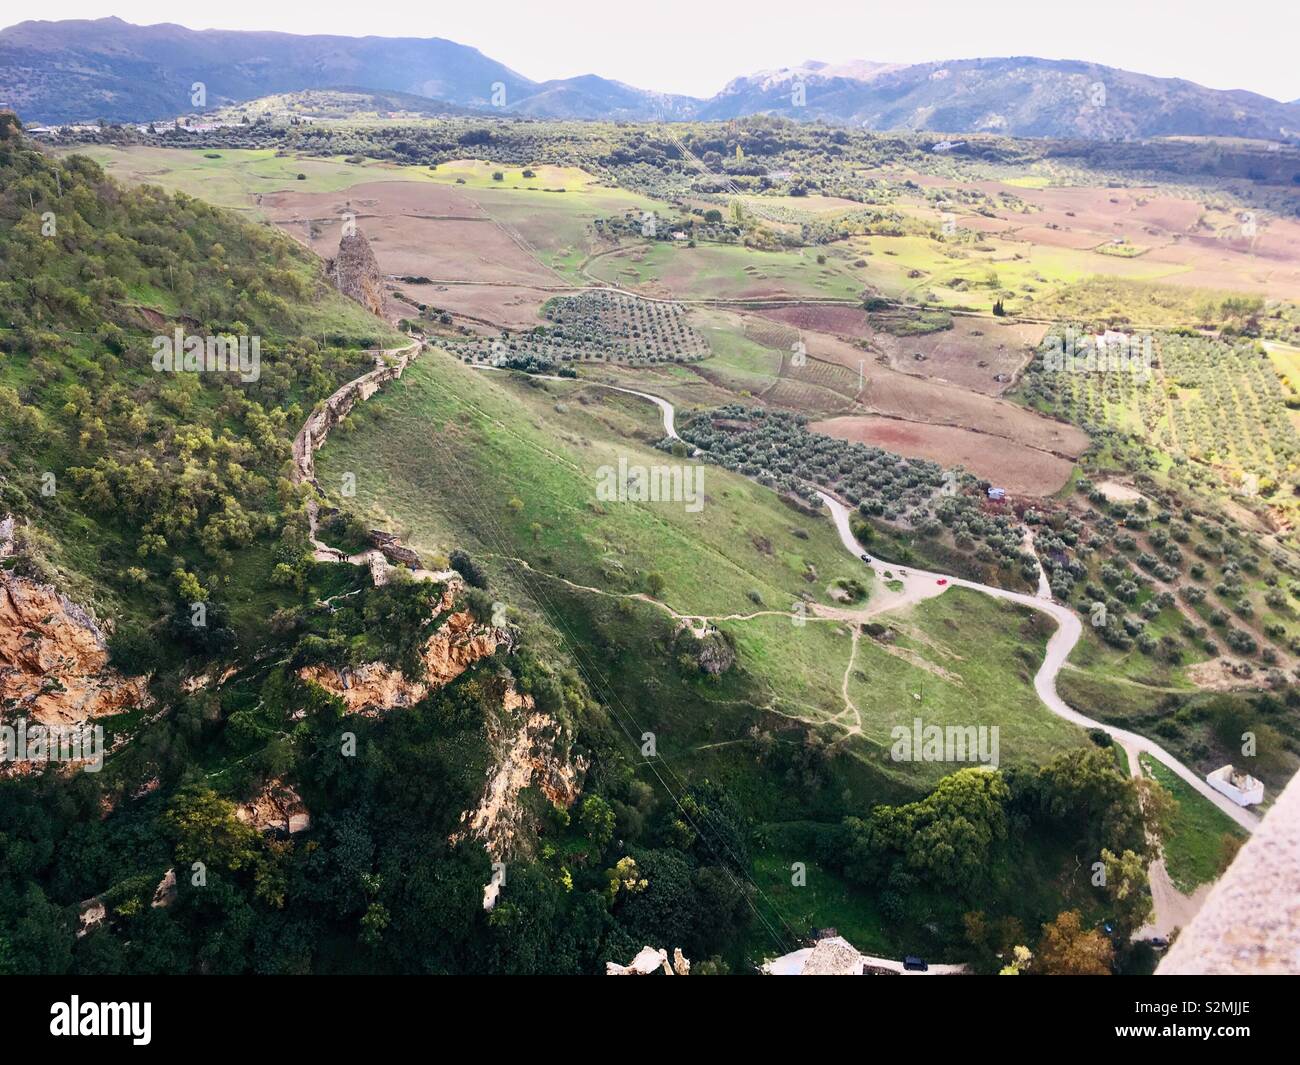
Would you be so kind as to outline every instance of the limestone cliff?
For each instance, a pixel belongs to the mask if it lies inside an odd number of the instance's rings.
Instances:
[[[587,761],[570,753],[572,740],[565,729],[549,715],[536,709],[532,697],[507,687],[500,710],[488,723],[488,736],[493,758],[479,805],[462,814],[462,828],[452,836],[452,843],[471,836],[481,840],[493,861],[503,861],[516,851],[524,814],[518,799],[520,792],[531,786],[537,788],[551,804],[565,808],[571,807],[579,795]]]
[[[503,631],[478,623],[468,611],[463,610],[450,614],[438,629],[428,637],[420,652],[424,677],[414,680],[406,677],[399,668],[384,662],[374,662],[348,667],[321,665],[306,666],[299,670],[299,677],[318,685],[342,700],[350,712],[374,716],[393,708],[410,706],[420,701],[432,690],[445,686],[476,662],[493,654],[509,635]]]
[[[149,701],[146,678],[128,678],[109,667],[106,637],[93,615],[51,587],[10,573],[0,573],[0,720],[12,709],[23,709],[31,720],[44,725],[72,726],[93,718],[144,705]]]

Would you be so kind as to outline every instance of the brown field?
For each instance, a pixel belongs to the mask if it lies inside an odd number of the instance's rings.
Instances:
[[[363,183],[337,193],[283,192],[264,196],[261,205],[275,224],[324,258],[330,258],[338,247],[344,213],[353,213],[358,230],[368,237],[381,270],[385,275],[428,277],[432,285],[400,283],[399,288],[411,298],[469,319],[526,328],[540,323],[537,312],[553,290],[566,287],[562,278],[540,263],[520,236],[493,221],[473,199],[449,185],[403,182]],[[471,284],[438,284],[450,280]]]
[[[792,345],[798,341],[800,335],[799,330],[793,327],[755,315],[741,316],[743,333],[748,338],[765,347],[785,352],[791,349]]]
[[[909,457],[932,460],[946,466],[960,465],[976,475],[1019,495],[1046,496],[1058,491],[1066,482],[1073,466],[1070,461],[1003,438],[948,426],[916,424],[878,416],[844,416],[813,422],[808,428],[833,437],[880,447]]]
[[[797,329],[824,333],[856,339],[864,339],[872,334],[865,311],[856,307],[837,305],[821,306],[809,305],[768,308],[755,312],[763,317],[792,326]]]
[[[1029,207],[1028,213],[998,205],[993,217],[967,212],[958,214],[960,226],[1040,246],[1085,251],[1121,235],[1133,244],[1150,249],[1134,260],[1110,256],[1098,261],[1096,272],[1124,276],[1130,273],[1159,274],[1166,284],[1233,290],[1257,290],[1272,298],[1300,299],[1300,220],[1259,211],[1253,218],[1258,231],[1252,239],[1242,234],[1243,214],[1152,187],[1107,188],[1098,186],[1020,187],[997,181],[955,182],[947,179],[908,173],[909,177],[924,189],[949,188],[981,191],[997,200],[1003,192],[1017,198]],[[896,181],[902,174],[876,171],[877,175]],[[1160,268],[1172,265],[1181,268],[1170,273]]]
[[[546,323],[540,312],[542,304],[555,292],[522,286],[482,285],[404,284],[398,287],[411,298],[430,307],[446,311],[466,320],[462,323],[477,331],[496,335],[502,329],[529,329]]]
[[[1037,324],[1005,322],[978,317],[955,316],[952,329],[920,336],[900,337],[871,327],[867,313],[856,308],[839,306],[804,306],[757,310],[759,316],[806,331],[825,333],[844,338],[868,341],[869,349],[856,355],[869,361],[884,360],[884,364],[901,373],[948,383],[991,396],[1003,395],[1026,363],[1030,349],[1041,341],[1046,327]],[[1008,379],[997,381],[1000,374]]]
[[[1277,298],[1300,297],[1300,224],[1294,219],[1276,217],[1260,212],[1255,220],[1259,230],[1253,240],[1240,233],[1241,219],[1235,213],[1208,209],[1196,200],[1161,194],[1152,189],[1048,188],[1010,190],[1038,209],[1030,216],[1001,212],[1013,237],[1044,245],[1085,249],[1119,236],[1150,249],[1139,258],[1145,265],[1174,264],[1187,269],[1161,278],[1169,284],[1226,289],[1260,289]],[[1097,268],[1099,273],[1121,272],[1110,262]]]
[[[1029,323],[1002,323],[995,320],[956,316],[952,329],[915,337],[897,337],[878,331],[871,339],[872,346],[886,356],[890,367],[901,372],[957,385],[970,390],[994,396],[1004,393],[1027,362],[1031,351],[1042,339],[1046,327]],[[995,379],[1000,375],[1006,377],[1002,382]]]
[[[810,333],[804,337],[810,357],[836,363],[864,376],[866,387],[860,401],[870,412],[888,415],[910,421],[968,429],[1025,445],[1033,449],[1075,459],[1088,445],[1089,439],[1083,431],[1066,423],[1053,420],[999,398],[982,394],[944,382],[920,378],[900,373],[878,363],[859,348],[838,339]]]
[[[341,191],[317,193],[286,191],[264,194],[257,202],[269,220],[278,224],[292,223],[305,219],[333,219],[349,209],[360,219],[377,215],[409,215],[419,217],[488,217],[478,204],[452,186],[402,181],[363,182]]]

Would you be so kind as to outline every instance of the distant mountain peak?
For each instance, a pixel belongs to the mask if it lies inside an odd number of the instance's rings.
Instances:
[[[710,100],[652,91],[593,74],[536,82],[471,47],[441,38],[348,37],[220,30],[195,31],[173,24],[138,26],[113,16],[95,20],[28,21],[0,31],[0,101],[31,122],[55,123],[101,119],[113,122],[161,120],[192,111],[191,85],[203,81],[210,105],[242,102],[278,94],[352,86],[360,90],[419,95],[461,109],[489,108],[499,86],[505,86],[506,111],[535,117],[625,120],[726,120],[758,113],[882,130],[907,129],[953,134],[990,130],[1014,136],[1103,139],[1205,134],[1293,140],[1300,129],[1300,101],[1285,104],[1253,93],[1212,90],[1182,79],[1158,78],[1077,60],[999,57],[903,64],[857,59],[834,63],[816,59],[735,78]]]

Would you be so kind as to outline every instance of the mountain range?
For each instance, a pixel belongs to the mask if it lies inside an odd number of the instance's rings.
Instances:
[[[1179,135],[1236,136],[1277,140],[1300,139],[1300,101],[1283,103],[1252,92],[1213,90],[1182,79],[1159,78],[1087,62],[1026,57],[985,58],[911,64],[814,62],[737,77],[710,99],[653,92],[594,75],[536,82],[473,48],[440,38],[352,37],[221,30],[194,31],[174,24],[135,26],[115,17],[95,20],[27,21],[0,31],[0,105],[15,109],[27,122],[146,121],[194,111],[193,89],[202,82],[207,108],[300,90],[345,87],[408,93],[446,104],[450,114],[468,109],[554,119],[723,120],[764,113],[878,130],[928,130],[948,133],[995,132],[1014,136],[1119,139]]]

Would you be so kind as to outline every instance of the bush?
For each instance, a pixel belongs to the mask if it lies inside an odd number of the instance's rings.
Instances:
[[[129,676],[137,676],[155,671],[161,663],[161,645],[157,637],[144,627],[129,623],[119,625],[107,642],[110,664],[116,669]]]
[[[449,566],[462,576],[467,583],[473,587],[484,590],[488,589],[488,579],[481,566],[477,563],[464,551],[460,549],[456,549],[451,552],[449,559]]]

